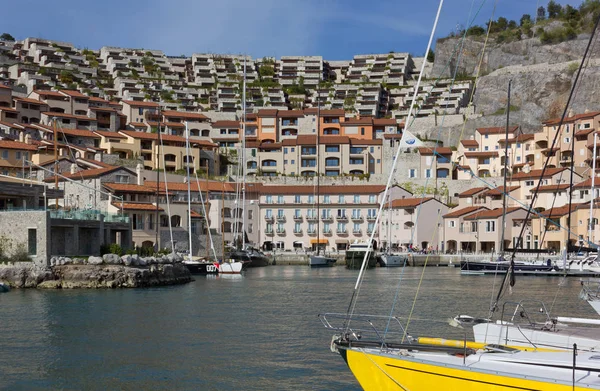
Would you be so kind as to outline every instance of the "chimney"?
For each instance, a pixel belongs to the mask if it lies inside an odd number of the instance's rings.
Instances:
[[[143,166],[141,163],[138,163],[136,167],[137,183],[139,185],[144,185],[144,178],[142,174],[143,174],[144,167]]]
[[[70,167],[70,173],[73,174],[77,173],[77,165],[74,163],[72,163]]]
[[[568,113],[568,117],[573,117],[575,114],[576,113],[572,110],[574,109],[570,109]]]
[[[25,142],[24,137],[24,132],[20,132],[19,135],[19,141],[21,142]]]
[[[30,145],[32,144],[32,140],[31,135],[27,134],[25,136],[25,142],[26,144],[30,144]]]

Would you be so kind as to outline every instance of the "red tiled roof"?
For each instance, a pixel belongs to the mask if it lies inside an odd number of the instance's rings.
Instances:
[[[210,127],[217,128],[233,128],[240,129],[242,124],[238,121],[224,120],[220,121],[216,121],[210,125],[212,126]]]
[[[118,201],[113,201],[112,205],[120,209],[121,207],[125,210],[131,210],[154,211],[165,211],[162,208],[150,203],[142,203],[124,202],[122,203]]]
[[[147,193],[156,194],[156,187],[153,188],[149,186],[143,185],[132,184],[114,183],[103,183],[103,185],[109,189],[117,192],[138,193]]]
[[[465,208],[449,211],[451,212],[441,217],[446,218],[455,218],[463,216],[474,212],[483,208],[487,210],[488,209],[482,206],[470,206]]]
[[[190,112],[184,112],[169,110],[165,110],[161,113],[166,117],[185,118],[189,119],[193,119],[208,120],[209,118],[204,115],[200,113]]]
[[[464,153],[465,157],[470,158],[479,158],[494,157],[498,157],[498,152],[496,151],[482,151],[478,152],[466,152]]]
[[[19,111],[15,109],[10,107],[0,106],[0,110],[5,111],[13,112],[17,112]]]
[[[280,118],[297,118],[304,117],[304,111],[300,110],[279,110],[277,116]]]
[[[316,145],[316,135],[300,135],[293,139],[284,139],[281,144],[284,146],[307,145]],[[321,136],[319,139],[319,144],[327,145],[338,144],[350,144],[350,138],[346,136]]]
[[[276,109],[260,109],[262,110],[258,110],[257,115],[259,117],[276,117],[277,115],[278,110]]]
[[[135,127],[146,127],[147,129],[147,124],[139,122],[130,122],[129,125]]]
[[[568,123],[577,121],[577,120],[593,118],[594,117],[600,115],[600,111],[594,111],[596,112],[592,112],[577,114],[571,117],[566,117],[563,123]],[[544,121],[542,121],[542,124],[549,126],[554,125],[559,125],[560,123],[561,118],[553,118],[555,119],[551,119]]]
[[[120,133],[130,137],[138,139],[153,140],[158,140],[158,133],[150,133],[133,131],[129,131],[121,130]],[[187,141],[184,137],[172,135],[166,135],[162,134],[160,138],[164,141],[169,141],[185,143]],[[196,145],[211,147],[217,147],[217,144],[207,141],[194,139],[190,139],[189,142]]]
[[[503,208],[496,208],[496,209],[481,211],[475,213],[466,217],[465,216],[465,220],[492,219],[497,218],[502,216],[503,212]],[[525,210],[520,207],[511,207],[506,209],[506,214],[512,213],[518,210]]]
[[[453,151],[452,150],[451,148],[445,147],[436,147],[432,148],[426,147],[420,147],[419,149],[418,147],[419,154],[424,155],[433,155],[437,153],[437,154],[444,155],[451,155]]]
[[[484,193],[483,196],[498,196],[503,194],[506,192],[504,186],[499,186],[499,187],[492,189],[489,190]],[[508,189],[507,193],[509,193],[520,188],[520,186],[510,186],[506,189]]]
[[[60,181],[64,181],[64,177],[75,180],[87,179],[91,179],[96,178],[109,173],[116,171],[120,169],[125,169],[122,167],[110,166],[108,167],[93,169],[84,170],[74,173],[76,174],[66,173],[61,173],[62,177],[57,178]],[[45,182],[54,182],[54,176],[44,179]]]
[[[517,173],[512,176],[511,180],[534,179],[539,179],[542,173],[542,169],[531,170],[529,173],[521,172]],[[567,169],[563,167],[564,168],[547,168],[544,173],[544,178],[550,177],[563,171]]]
[[[104,99],[98,97],[90,96],[89,99],[89,101],[95,102],[99,102],[109,104],[110,102]]]
[[[332,194],[334,195],[341,194],[379,194],[385,190],[385,185],[367,185],[345,186],[324,185],[320,186],[320,195]],[[314,185],[308,185],[294,186],[292,185],[262,185],[261,194],[278,195],[294,195],[298,194],[305,195],[314,194]]]
[[[21,98],[15,97],[13,98],[15,101],[19,101],[32,104],[44,105],[47,106],[48,104],[39,100],[34,99],[30,98]]]
[[[539,192],[553,192],[565,190],[569,188],[571,186],[568,184],[556,184],[552,185],[548,185],[540,186],[538,189]],[[533,187],[535,188],[530,189],[530,192],[535,192],[537,188]]]
[[[344,117],[345,115],[345,111],[342,109],[328,109],[322,110],[324,109],[320,110],[320,116],[323,117],[332,117],[330,116],[339,117]]]
[[[376,145],[383,145],[383,140],[381,139],[368,139],[350,138],[350,145],[355,146]]]
[[[83,94],[78,91],[74,90],[61,90],[60,93],[63,94],[73,97],[81,99],[89,99],[89,97],[88,96]]]
[[[80,137],[95,138],[99,139],[101,137],[93,132],[88,130],[78,129],[58,128],[57,131],[60,135],[60,133],[65,133],[63,134],[68,135]]]
[[[574,184],[573,189],[582,189],[580,188],[590,189],[591,187],[592,182],[592,178],[590,177],[584,181]],[[594,185],[600,187],[600,178],[596,177],[594,180]]]
[[[534,134],[521,134],[516,137],[508,139],[508,143],[523,142],[535,139],[534,138]],[[506,139],[501,139],[497,141],[499,142],[497,143],[505,143]]]
[[[363,118],[365,117],[361,118],[348,118],[344,121],[339,124],[342,126],[353,126],[362,125],[371,126],[373,125],[373,121],[371,117]]]
[[[376,118],[374,119],[373,120],[373,124],[379,126],[395,126],[399,125],[397,121],[395,119],[389,118],[390,119],[384,118]]]
[[[16,141],[6,140],[0,140],[0,148],[10,149],[21,150],[36,151],[39,149],[38,148],[34,146],[29,144]]]
[[[479,133],[483,135],[488,134],[504,134],[507,128],[503,127],[488,127],[486,128],[478,128],[475,130]],[[509,134],[515,132],[518,128],[518,126],[511,126],[513,127],[509,127]]]
[[[386,133],[388,134],[384,134],[384,139],[401,139],[402,137],[402,133]]]
[[[461,144],[465,147],[478,147],[479,145],[479,143],[475,140],[460,140]]]
[[[159,104],[155,102],[136,101],[130,100],[122,100],[121,103],[128,104],[129,106],[136,107],[151,107],[155,108],[159,107]]]
[[[160,127],[166,126],[164,127],[179,128],[183,128],[186,126],[182,123],[178,122],[159,122],[161,123],[154,121],[147,121],[148,125],[155,127],[162,126]]]
[[[237,184],[229,182],[206,181],[202,180],[198,181],[192,180],[190,182],[190,190],[196,192],[200,191],[207,192],[207,186],[209,191],[220,192],[220,191],[229,192],[234,192]],[[163,192],[168,187],[169,192],[176,191],[187,191],[187,183],[177,182],[168,182],[166,187],[164,181],[160,181],[158,185]],[[156,189],[157,184],[156,181],[146,181],[145,186]]]
[[[427,197],[425,198],[409,198],[392,200],[391,204],[392,208],[414,208],[427,202],[435,198],[431,197]]]
[[[486,190],[488,190],[488,188],[486,187],[477,187],[466,190],[458,195],[460,198],[465,197],[469,197]]]
[[[563,206],[549,209],[540,213],[540,216],[537,215],[532,216],[532,218],[536,218],[545,217],[545,218],[560,217],[565,215],[569,213],[569,206],[568,204]],[[579,205],[582,205],[579,203],[575,203],[571,205],[571,211],[575,210]]]
[[[126,139],[126,136],[123,135],[117,132],[107,131],[101,131],[97,130],[93,132],[101,136],[109,138]]]
[[[38,94],[41,97],[54,97],[64,99],[66,98],[66,96],[57,91],[45,90],[34,90],[33,92]]]
[[[103,167],[105,168],[112,167],[112,166],[106,163],[100,161],[89,159],[82,158],[78,158],[77,160],[78,162],[82,161],[82,162],[90,164],[95,165],[102,168]]]

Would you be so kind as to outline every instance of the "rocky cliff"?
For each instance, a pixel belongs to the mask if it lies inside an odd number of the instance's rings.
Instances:
[[[502,44],[491,44],[486,48],[480,76],[477,82],[473,103],[472,113],[466,115],[467,124],[433,128],[416,126],[415,132],[435,138],[441,133],[444,145],[457,145],[458,140],[473,135],[477,127],[496,126],[504,126],[506,120],[505,111],[507,100],[508,81],[512,79],[511,108],[511,124],[520,125],[524,131],[530,133],[540,129],[542,121],[562,115],[579,64],[583,56],[590,35],[580,35],[578,39],[553,45],[542,45],[537,38]],[[458,74],[465,76],[475,76],[477,67],[483,48],[483,42],[468,38],[462,44],[458,38],[439,40],[436,46],[436,55],[432,76],[448,77],[458,65]],[[588,110],[593,111],[600,110],[600,51],[598,47],[591,51],[594,58],[587,63],[570,106],[570,110],[579,113]],[[455,54],[461,52],[460,58]]]

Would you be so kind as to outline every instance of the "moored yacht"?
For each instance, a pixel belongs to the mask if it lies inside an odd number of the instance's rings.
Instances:
[[[258,250],[252,247],[248,246],[245,250],[237,250],[230,254],[229,258],[235,261],[239,261],[244,262],[246,267],[260,267],[269,266],[270,262],[269,258],[265,254]]]
[[[369,244],[364,242],[356,242],[351,244],[346,251],[345,259],[346,263],[346,267],[350,269],[360,269],[364,259],[366,251],[368,251],[367,268],[371,268],[375,267],[377,262],[377,258],[373,250],[372,246],[369,246]]]

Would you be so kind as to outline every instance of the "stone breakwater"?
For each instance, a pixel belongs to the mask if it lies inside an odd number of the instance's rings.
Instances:
[[[140,257],[136,255],[125,255],[121,257],[115,254],[107,254],[102,257],[77,258],[59,257],[52,257],[50,268],[39,268],[32,264],[22,263],[16,265],[0,266],[0,281],[14,288],[67,289],[85,288],[89,289],[102,288],[135,288],[182,284],[192,281],[192,277],[186,266],[181,263],[181,257],[175,254],[153,257]]]

